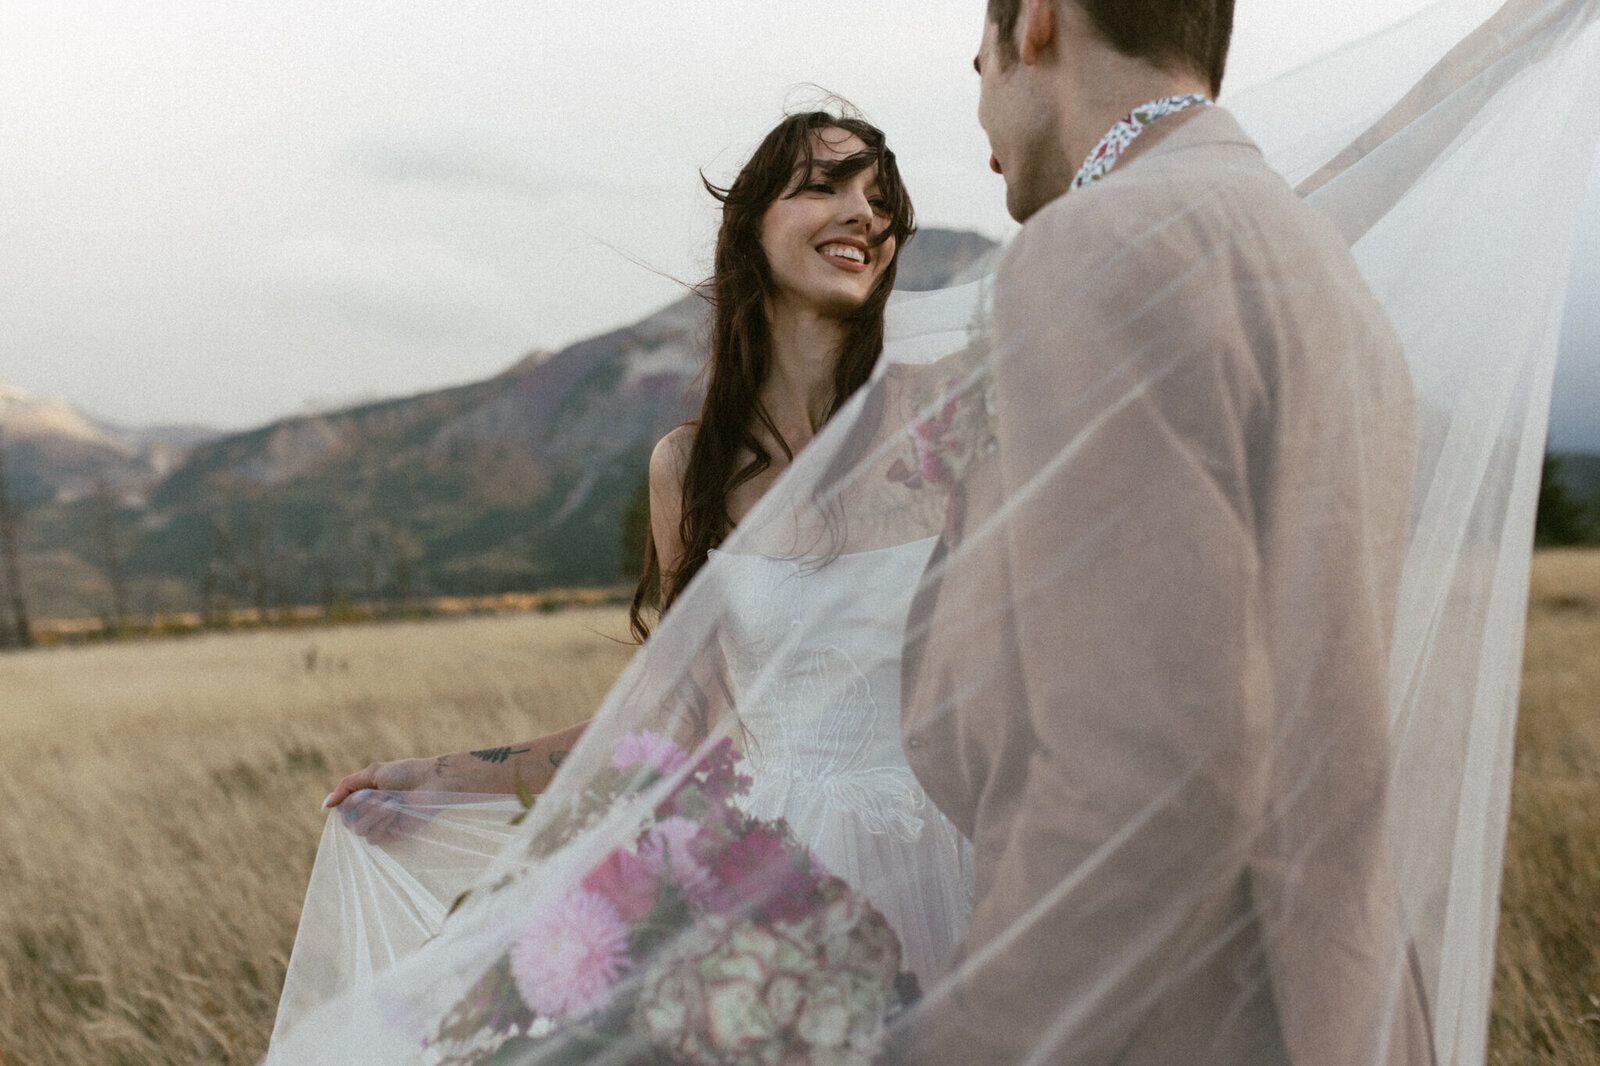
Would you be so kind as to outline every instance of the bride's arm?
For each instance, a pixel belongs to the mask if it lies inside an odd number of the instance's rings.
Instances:
[[[683,485],[694,433],[693,427],[683,424],[659,440],[652,452],[649,463],[649,513],[650,527],[660,579],[662,601],[669,599],[669,582],[682,565],[684,552],[681,530]]]
[[[364,788],[382,791],[422,791],[450,793],[514,794],[519,785],[534,793],[543,791],[568,753],[573,749],[587,726],[586,721],[546,735],[507,746],[443,754],[430,757],[373,763],[341,780],[323,803],[325,808],[337,807],[351,794]]]

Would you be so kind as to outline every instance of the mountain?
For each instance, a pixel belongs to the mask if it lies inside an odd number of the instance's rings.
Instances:
[[[0,445],[5,448],[9,488],[15,500],[25,508],[50,501],[69,502],[95,492],[104,483],[119,495],[139,496],[178,466],[192,445],[218,436],[218,431],[202,427],[156,427],[134,431],[99,422],[62,400],[33,396],[17,388],[0,384]]]
[[[630,327],[585,341],[547,357],[526,359],[494,378],[462,387],[286,421],[202,445],[158,487],[150,501],[155,527],[142,536],[129,563],[145,571],[194,574],[197,566],[258,575],[269,587],[247,593],[293,602],[340,591],[354,595],[487,592],[577,584],[611,584],[620,577],[620,518],[655,440],[686,415],[685,386],[698,369],[702,302],[688,297]]]
[[[653,442],[699,407],[693,384],[704,360],[706,304],[690,294],[634,324],[550,353],[533,353],[491,379],[459,387],[290,419],[193,445],[174,468],[122,499],[109,534],[90,501],[63,491],[71,479],[53,469],[56,505],[35,516],[31,539],[71,547],[81,559],[116,557],[151,605],[284,604],[613,584],[626,579],[622,542],[623,516],[640,491]],[[981,235],[926,229],[908,246],[901,268],[901,288],[936,288],[981,263],[996,247]],[[86,421],[79,438],[106,464],[136,445]]]

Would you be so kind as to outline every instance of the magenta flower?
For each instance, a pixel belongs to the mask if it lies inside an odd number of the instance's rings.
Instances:
[[[730,738],[722,738],[706,752],[696,765],[694,775],[702,781],[701,790],[707,800],[713,803],[725,801],[733,796],[747,793],[752,784],[752,778],[736,773],[735,765],[742,757],[733,747]]]
[[[783,834],[756,822],[744,836],[728,845],[717,857],[711,871],[718,885],[711,897],[712,905],[719,911],[755,908],[768,917],[779,920],[797,920],[804,917],[810,909],[818,883],[805,854],[792,847]]]
[[[600,894],[575,886],[547,907],[524,928],[509,948],[509,965],[516,989],[531,1010],[544,1017],[584,1016],[607,1004],[611,985],[628,964],[628,926],[614,904]]]
[[[623,849],[617,849],[610,853],[605,860],[585,877],[582,883],[584,889],[602,896],[613,904],[624,921],[633,923],[644,917],[655,905],[659,887],[657,880],[637,857]]]
[[[687,763],[687,756],[671,739],[654,731],[644,730],[639,732],[627,734],[621,738],[611,758],[611,766],[616,769],[623,770],[641,766],[654,770],[664,776],[672,773]]]

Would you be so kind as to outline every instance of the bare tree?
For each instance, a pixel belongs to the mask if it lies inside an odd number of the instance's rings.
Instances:
[[[396,588],[396,596],[401,614],[410,613],[416,592],[417,567],[424,555],[420,542],[405,530],[391,528],[390,539]]]
[[[202,560],[200,572],[202,624],[208,627],[227,627],[231,621],[231,576],[234,566],[233,540],[225,512],[219,505],[214,504],[208,508],[207,518],[208,538],[206,553]]]
[[[116,500],[108,482],[102,477],[97,484],[93,500],[94,535],[103,569],[110,587],[111,599],[111,611],[105,626],[109,635],[119,635],[128,621],[127,583],[116,525]]]
[[[20,559],[21,551],[17,511],[11,499],[6,479],[4,449],[0,445],[0,569],[4,574],[4,584],[12,619],[11,634],[13,643],[21,647],[31,647],[34,641],[26,605]]]
[[[268,550],[268,535],[259,514],[252,514],[248,520],[245,532],[247,558],[240,563],[243,585],[249,589],[258,624],[265,625],[270,622],[270,596]]]

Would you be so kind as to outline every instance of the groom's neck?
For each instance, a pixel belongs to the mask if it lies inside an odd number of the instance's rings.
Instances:
[[[1058,103],[1058,132],[1064,156],[1073,168],[1073,174],[1112,126],[1142,104],[1167,97],[1189,94],[1211,95],[1206,79],[1185,69],[1163,66],[1125,55],[1095,35],[1075,3],[1057,5],[1062,14],[1053,74]],[[1125,158],[1157,141],[1174,124],[1164,120],[1151,126]]]

